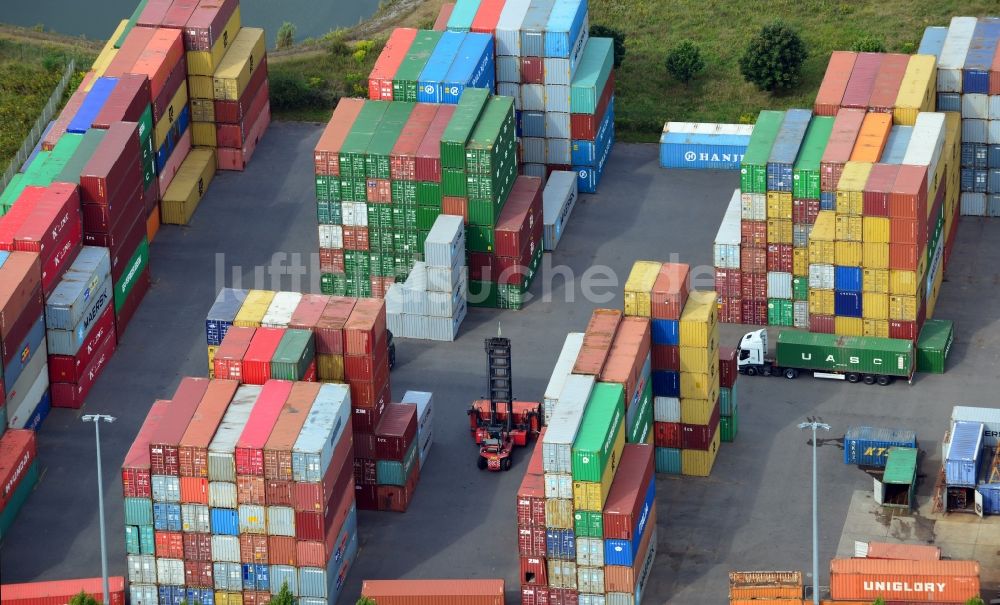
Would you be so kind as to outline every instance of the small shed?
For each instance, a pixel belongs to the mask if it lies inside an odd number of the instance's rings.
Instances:
[[[909,510],[915,507],[915,496],[918,450],[914,448],[900,447],[891,447],[888,452],[885,469],[881,481],[876,478],[874,482],[874,495],[875,501],[885,507],[897,508]]]

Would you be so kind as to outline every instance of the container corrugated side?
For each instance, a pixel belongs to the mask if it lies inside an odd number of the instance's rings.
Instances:
[[[718,268],[735,269],[740,269],[741,221],[741,192],[737,189],[734,191],[715,238],[713,246],[713,265]]]
[[[834,124],[834,118],[829,116],[815,116],[810,122],[793,168],[793,182],[792,189],[794,198],[820,199],[820,163]]]
[[[962,72],[978,20],[974,17],[953,17],[938,60],[937,88],[939,92],[947,92],[962,93]]]
[[[566,379],[560,395],[560,400],[563,405],[557,405],[552,414],[548,428],[542,442],[543,467],[546,472],[568,474],[572,472],[572,449],[579,432],[587,405],[595,385],[595,376],[570,375]]]
[[[235,482],[236,478],[235,459],[234,455],[236,444],[250,416],[262,387],[254,385],[241,385],[237,390],[208,448],[208,476],[211,481]]]
[[[362,582],[361,595],[375,600],[380,605],[477,605],[504,605],[504,581],[500,579],[481,579],[479,580],[366,580]]]
[[[556,362],[545,390],[543,403],[545,407],[546,425],[553,414],[565,384],[570,375],[583,343],[584,333],[568,333]]]
[[[526,14],[531,4],[531,0],[508,0],[505,5],[500,15],[495,32],[496,48],[497,55],[514,56],[521,56],[520,30]]]
[[[350,419],[350,391],[347,385],[331,384],[323,384],[293,449],[293,476],[295,481],[317,482],[322,480],[340,436]]]

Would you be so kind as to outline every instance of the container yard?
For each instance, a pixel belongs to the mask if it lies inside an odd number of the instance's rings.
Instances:
[[[994,364],[995,310],[998,227],[989,220],[992,67],[999,37],[994,21],[960,17],[928,29],[918,54],[834,52],[812,108],[761,112],[754,125],[666,123],[659,146],[614,144],[612,40],[590,35],[589,5],[573,0],[460,1],[443,9],[433,30],[393,29],[367,80],[368,99],[341,99],[327,124],[271,124],[264,31],[244,22],[237,1],[148,0],[122,22],[23,172],[0,194],[0,325],[4,394],[0,460],[1,603],[63,603],[81,590],[103,600],[93,433],[80,414],[113,414],[100,430],[110,603],[266,605],[285,587],[304,605],[372,599],[377,603],[716,603],[813,602],[810,556],[810,446],[818,456],[820,598],[824,603],[903,602],[957,603],[1000,596],[1000,462]],[[797,424],[815,418],[832,426],[815,444]]]

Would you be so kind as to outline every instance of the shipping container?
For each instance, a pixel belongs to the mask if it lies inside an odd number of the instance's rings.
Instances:
[[[856,558],[852,559],[833,559],[830,566],[831,580],[831,596],[836,600],[872,600],[878,597],[903,601],[936,601],[944,599],[948,602],[963,602],[980,594],[979,563],[972,561],[902,561]]]
[[[917,447],[916,433],[908,430],[875,428],[871,427],[850,427],[845,435],[844,463],[874,468],[881,468],[885,466],[889,449],[893,447],[904,447],[913,448]]]
[[[491,580],[363,580],[361,595],[375,600],[381,605],[504,605],[504,581],[500,579]]]
[[[6,605],[64,605],[81,592],[99,601],[103,600],[103,579],[99,578],[47,581],[24,583],[10,583],[2,585],[2,602]],[[125,605],[125,578],[121,576],[109,576],[108,581],[108,589],[109,605]]]
[[[579,433],[573,445],[573,456],[572,473],[575,481],[591,481],[600,482],[605,469],[609,466],[615,467],[620,458],[621,449],[624,445],[624,391],[620,385],[597,383],[594,387],[580,426]]]
[[[979,474],[979,468],[983,458],[983,434],[986,426],[980,422],[957,421],[952,424],[951,435],[944,467],[947,486],[976,486]]]
[[[741,164],[741,192],[746,193],[765,193],[767,185],[767,177],[766,168],[768,160],[784,119],[784,112],[764,110],[760,113]]]
[[[750,142],[753,125],[731,124],[688,124],[673,122],[666,122],[660,140],[660,166],[666,168],[711,169],[738,169]],[[691,125],[695,128],[684,128]],[[613,83],[609,77],[609,85]]]
[[[849,161],[864,120],[867,114],[863,110],[846,108],[838,111],[828,143],[821,159],[820,167],[821,175],[821,191],[836,191],[844,165]]]
[[[817,93],[814,111],[818,116],[835,116],[840,108],[843,97],[858,57],[858,53],[843,51],[834,51],[831,55],[830,60],[825,71],[824,78]]]
[[[786,112],[767,161],[766,170],[767,180],[766,191],[786,191],[791,192],[793,188],[793,167],[806,134],[812,115],[811,110],[791,109]]]
[[[820,199],[820,163],[834,125],[834,118],[826,116],[816,116],[810,122],[793,168],[793,196],[797,198]]]
[[[295,442],[292,459],[294,481],[318,482],[322,481],[340,436],[348,423],[348,418],[351,412],[349,390],[346,385],[324,384],[321,388],[298,437]]]
[[[251,385],[241,385],[237,390],[208,448],[208,478],[212,481],[222,481],[236,483],[236,473],[235,450],[237,442],[245,427],[257,400],[262,391],[262,387]]]
[[[831,371],[865,373],[910,378],[914,370],[914,351],[912,342],[882,338],[836,336],[785,331],[778,334],[777,365],[784,367],[813,369],[817,371]]]
[[[410,28],[395,28],[390,36],[371,71],[368,82],[369,90],[369,99],[376,100],[393,100],[393,79],[399,67],[409,50],[418,33],[416,29]],[[335,122],[332,118],[328,128]]]
[[[977,19],[973,17],[953,17],[939,56],[937,74],[937,88],[939,92],[954,93],[962,93],[963,76],[962,72],[977,25]]]
[[[565,405],[556,406],[551,415],[546,433],[541,442],[541,448],[543,459],[543,467],[547,473],[557,473],[570,474],[572,470],[572,449],[578,435],[583,418],[585,409],[595,385],[595,377],[570,374],[565,380],[559,398]]]

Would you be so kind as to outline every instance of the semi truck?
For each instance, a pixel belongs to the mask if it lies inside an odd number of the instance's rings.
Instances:
[[[743,335],[738,348],[738,372],[751,376],[783,376],[788,379],[795,379],[803,372],[810,372],[817,378],[844,380],[853,383],[888,385],[899,377],[911,382],[916,367],[914,343],[907,340],[872,337],[856,337],[785,330],[778,333],[774,357],[769,355],[767,329],[761,329]]]

